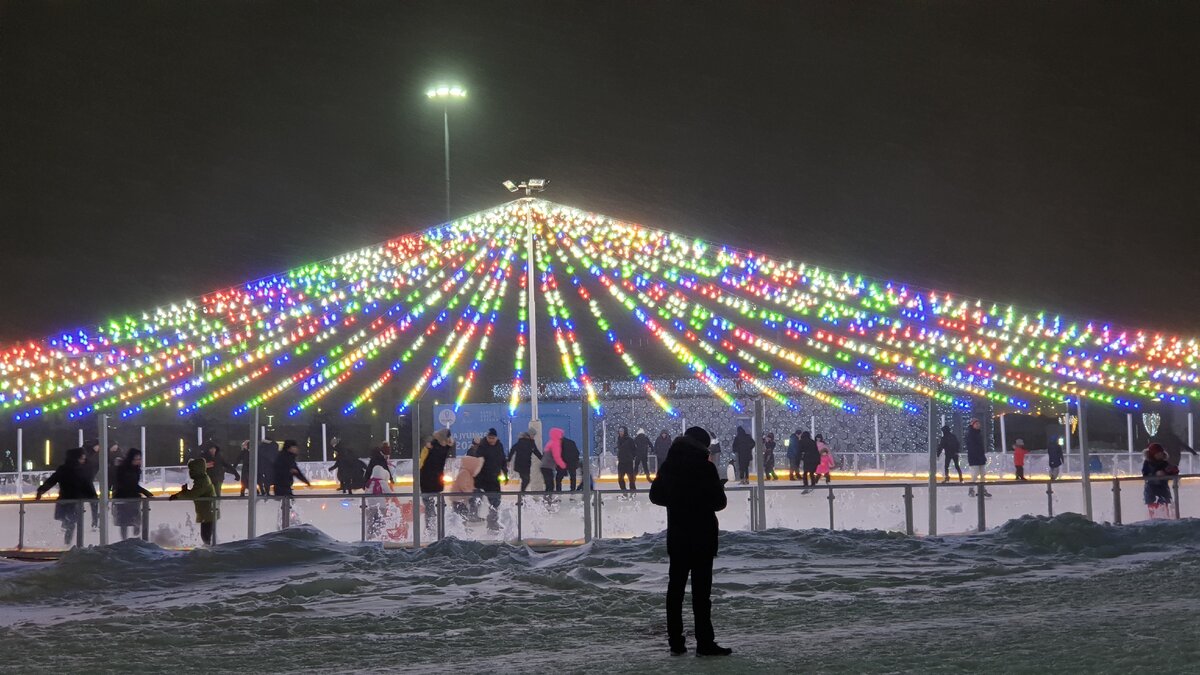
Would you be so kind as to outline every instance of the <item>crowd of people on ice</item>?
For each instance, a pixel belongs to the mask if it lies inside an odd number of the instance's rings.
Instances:
[[[537,474],[546,493],[582,490],[582,454],[578,443],[559,428],[550,428],[544,448],[538,446],[536,428],[527,430],[506,450],[494,427],[472,441],[447,488],[447,461],[458,453],[449,429],[436,431],[419,451],[417,477],[427,517],[432,517],[439,493],[449,491],[452,510],[469,521],[485,521],[478,514],[481,503],[488,503],[487,524],[495,529],[503,487],[514,473],[519,481],[517,492],[526,494]],[[64,461],[37,490],[37,499],[57,485],[60,497],[53,516],[62,524],[65,543],[70,543],[86,511],[90,511],[93,528],[97,526],[97,480],[101,461],[108,461],[113,520],[123,538],[141,536],[142,511],[136,500],[154,498],[142,484],[142,452],[135,447],[124,451],[115,443],[103,454],[98,440],[79,448],[68,449]],[[250,489],[252,441],[243,441],[238,456],[228,461],[217,442],[206,443],[187,463],[190,486],[186,484],[168,498],[193,500],[203,540],[209,544],[219,511],[213,501],[222,496],[226,475],[239,484],[241,497]],[[633,432],[621,425],[615,435],[616,474],[621,493],[637,491],[639,474],[652,484],[651,456],[657,471],[663,467],[677,438],[664,429],[652,439],[642,427]],[[335,436],[329,440],[334,459],[330,471],[336,475],[339,493],[389,494],[395,482],[389,445],[372,448],[365,462]],[[1144,499],[1151,517],[1165,517],[1172,502],[1171,477],[1178,475],[1182,452],[1198,453],[1169,430],[1163,430],[1143,452]],[[708,434],[707,460],[738,484],[747,485],[757,445],[761,442],[763,480],[782,480],[776,469],[778,446],[774,432],[755,439],[740,425],[735,431],[727,454],[717,436]],[[797,428],[783,443],[788,480],[799,482],[806,490],[830,481],[837,462],[833,447],[822,435]],[[972,419],[962,441],[945,425],[935,451],[944,459],[942,483],[950,483],[952,465],[960,483],[965,482],[960,460],[964,450],[970,475],[969,495],[992,496],[986,489],[987,448],[979,419]],[[298,463],[299,443],[289,439],[280,444],[266,438],[256,445],[256,487],[258,496],[292,496],[296,481],[311,485]],[[1012,446],[1016,480],[1027,480],[1024,469],[1030,451],[1020,438]],[[1053,445],[1046,451],[1050,480],[1058,480],[1064,461],[1063,449]],[[556,501],[552,493],[545,501]]]

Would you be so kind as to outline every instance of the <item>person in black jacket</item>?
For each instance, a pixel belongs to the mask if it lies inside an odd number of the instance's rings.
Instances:
[[[986,478],[985,471],[987,460],[980,420],[974,417],[971,421],[967,431],[965,441],[968,463],[972,478],[972,482],[980,484],[980,490],[986,498],[992,496],[983,485]],[[969,496],[975,496],[976,492],[974,486],[969,489]]]
[[[664,428],[654,442],[653,451],[656,458],[656,473],[666,460],[673,441],[668,431]]]
[[[366,467],[356,456],[352,450],[339,444],[334,449],[335,461],[329,470],[335,471],[338,482],[338,491],[350,495],[354,489],[362,489],[366,482]],[[338,440],[335,436],[334,441]]]
[[[818,481],[816,471],[820,463],[820,455],[818,447],[809,431],[802,431],[799,438],[798,447],[798,456],[802,471],[802,481],[805,486],[817,487]]]
[[[499,530],[499,509],[501,502],[501,487],[500,476],[503,475],[504,481],[508,482],[508,474],[506,457],[503,447],[494,428],[491,428],[478,449],[478,455],[483,461],[483,465],[474,480],[475,488],[485,494],[490,506],[487,521],[489,530],[495,531]]]
[[[622,493],[637,489],[636,484],[635,461],[637,450],[633,440],[629,435],[628,428],[620,425],[617,436],[617,462],[618,482]],[[628,488],[626,480],[628,478]]]
[[[765,480],[778,480],[775,470],[775,465],[776,461],[775,456],[776,442],[773,432],[768,432],[763,438],[763,468]]]
[[[275,476],[274,464],[279,454],[279,449],[274,441],[267,439],[259,443],[257,450],[258,455],[257,470],[257,488],[259,496],[267,496],[271,494]]]
[[[311,487],[311,483],[298,467],[297,456],[299,452],[299,446],[297,442],[289,439],[285,441],[282,449],[275,460],[274,467],[274,496],[293,496],[293,479],[298,479]]]
[[[246,440],[241,442],[239,452],[235,462],[235,466],[239,467],[240,479],[240,485],[239,496],[244,497],[249,486],[251,441]]]
[[[643,471],[648,483],[652,480],[650,475],[648,458],[652,447],[649,437],[644,429],[639,428],[634,438],[635,452],[635,460],[633,472],[636,476],[640,467]]]
[[[449,430],[444,428],[434,432],[429,443],[421,450],[419,462],[419,474],[420,488],[425,514],[425,530],[432,530],[436,522],[437,495],[443,492],[445,465],[454,448],[454,444]]]
[[[687,650],[683,631],[682,610],[683,598],[689,574],[692,582],[692,599],[698,656],[728,655],[733,651],[716,644],[711,618],[711,591],[713,572],[713,560],[717,554],[719,523],[715,513],[726,508],[725,480],[719,478],[716,467],[709,459],[707,449],[710,442],[708,432],[698,427],[692,427],[673,443],[666,461],[651,485],[650,498],[652,503],[667,508],[667,548],[669,559],[669,578],[666,601],[668,641],[672,654],[684,654]]]
[[[142,498],[153,498],[153,494],[140,485],[142,474],[142,452],[136,448],[130,448],[125,457],[116,470],[110,496],[117,501],[112,505],[115,524],[119,527],[122,541],[128,538],[131,528],[134,538],[139,537],[141,533],[141,504],[138,500]]]
[[[959,483],[963,483],[963,476],[959,462],[960,448],[960,443],[957,437],[953,434],[950,425],[945,425],[941,428],[942,436],[937,447],[937,454],[940,455],[945,451],[944,468],[944,478],[943,483],[948,483],[950,479],[949,474],[949,468],[952,461],[958,474]]]
[[[752,459],[755,442],[742,426],[738,426],[732,444],[732,448],[736,465],[738,481],[744,485],[749,485],[749,466]]]
[[[561,493],[563,477],[570,476],[570,490],[575,491],[582,488],[582,483],[577,483],[577,476],[581,463],[581,453],[575,441],[563,435],[560,441],[561,447],[561,456],[566,468],[556,470],[556,491]]]
[[[64,532],[64,544],[70,544],[81,521],[83,512],[83,502],[68,503],[72,500],[97,500],[98,496],[90,476],[90,470],[86,465],[88,460],[85,448],[74,448],[67,450],[64,463],[57,468],[36,491],[36,499],[40,500],[45,492],[57,485],[59,489],[59,497],[55,506],[54,519],[60,521]],[[98,453],[99,444],[95,444]]]
[[[506,462],[511,462],[521,481],[519,491],[522,493],[526,492],[530,480],[533,456],[540,460],[544,457],[538,449],[534,440],[535,429],[531,428],[527,431],[521,432],[517,441],[511,448],[506,458]],[[553,480],[553,470],[546,475],[546,469],[542,469],[546,490],[550,491]]]
[[[226,473],[233,474],[234,480],[240,482],[241,478],[235,466],[231,465],[223,458],[219,445],[211,441],[206,448],[202,457],[205,462],[206,471],[213,485],[217,497],[221,497],[221,490],[224,479]]]

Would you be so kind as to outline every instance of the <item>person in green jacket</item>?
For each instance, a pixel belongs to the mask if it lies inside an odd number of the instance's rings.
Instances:
[[[184,499],[193,500],[196,514],[196,522],[200,524],[201,537],[205,545],[212,545],[214,528],[218,515],[215,500],[217,495],[213,484],[207,473],[206,464],[203,459],[198,458],[190,460],[187,464],[189,475],[193,482],[193,486],[189,489],[186,484],[181,486],[181,491],[170,496],[169,500]]]

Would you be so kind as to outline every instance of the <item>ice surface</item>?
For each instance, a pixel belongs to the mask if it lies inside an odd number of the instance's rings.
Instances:
[[[224,671],[405,672],[1049,672],[1177,672],[1194,670],[1200,656],[1196,626],[1200,616],[1200,520],[1167,521],[1114,527],[1066,516],[1021,518],[986,533],[925,538],[878,531],[779,530],[723,533],[716,574],[715,612],[718,637],[737,653],[726,661],[671,658],[662,637],[666,552],[661,533],[537,554],[524,547],[448,539],[421,551],[385,550],[375,544],[343,544],[309,525],[204,550],[176,552],[138,541],[74,551],[56,563],[0,562],[0,668],[7,670],[220,672]]]

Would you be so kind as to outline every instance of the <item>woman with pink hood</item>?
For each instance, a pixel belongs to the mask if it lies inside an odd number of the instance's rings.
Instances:
[[[550,492],[560,491],[560,485],[554,479],[557,472],[565,470],[567,466],[562,455],[562,440],[565,432],[560,428],[555,427],[550,429],[549,433],[550,439],[546,444],[541,461],[541,471],[545,484],[545,491]],[[547,502],[552,500],[548,495]]]

